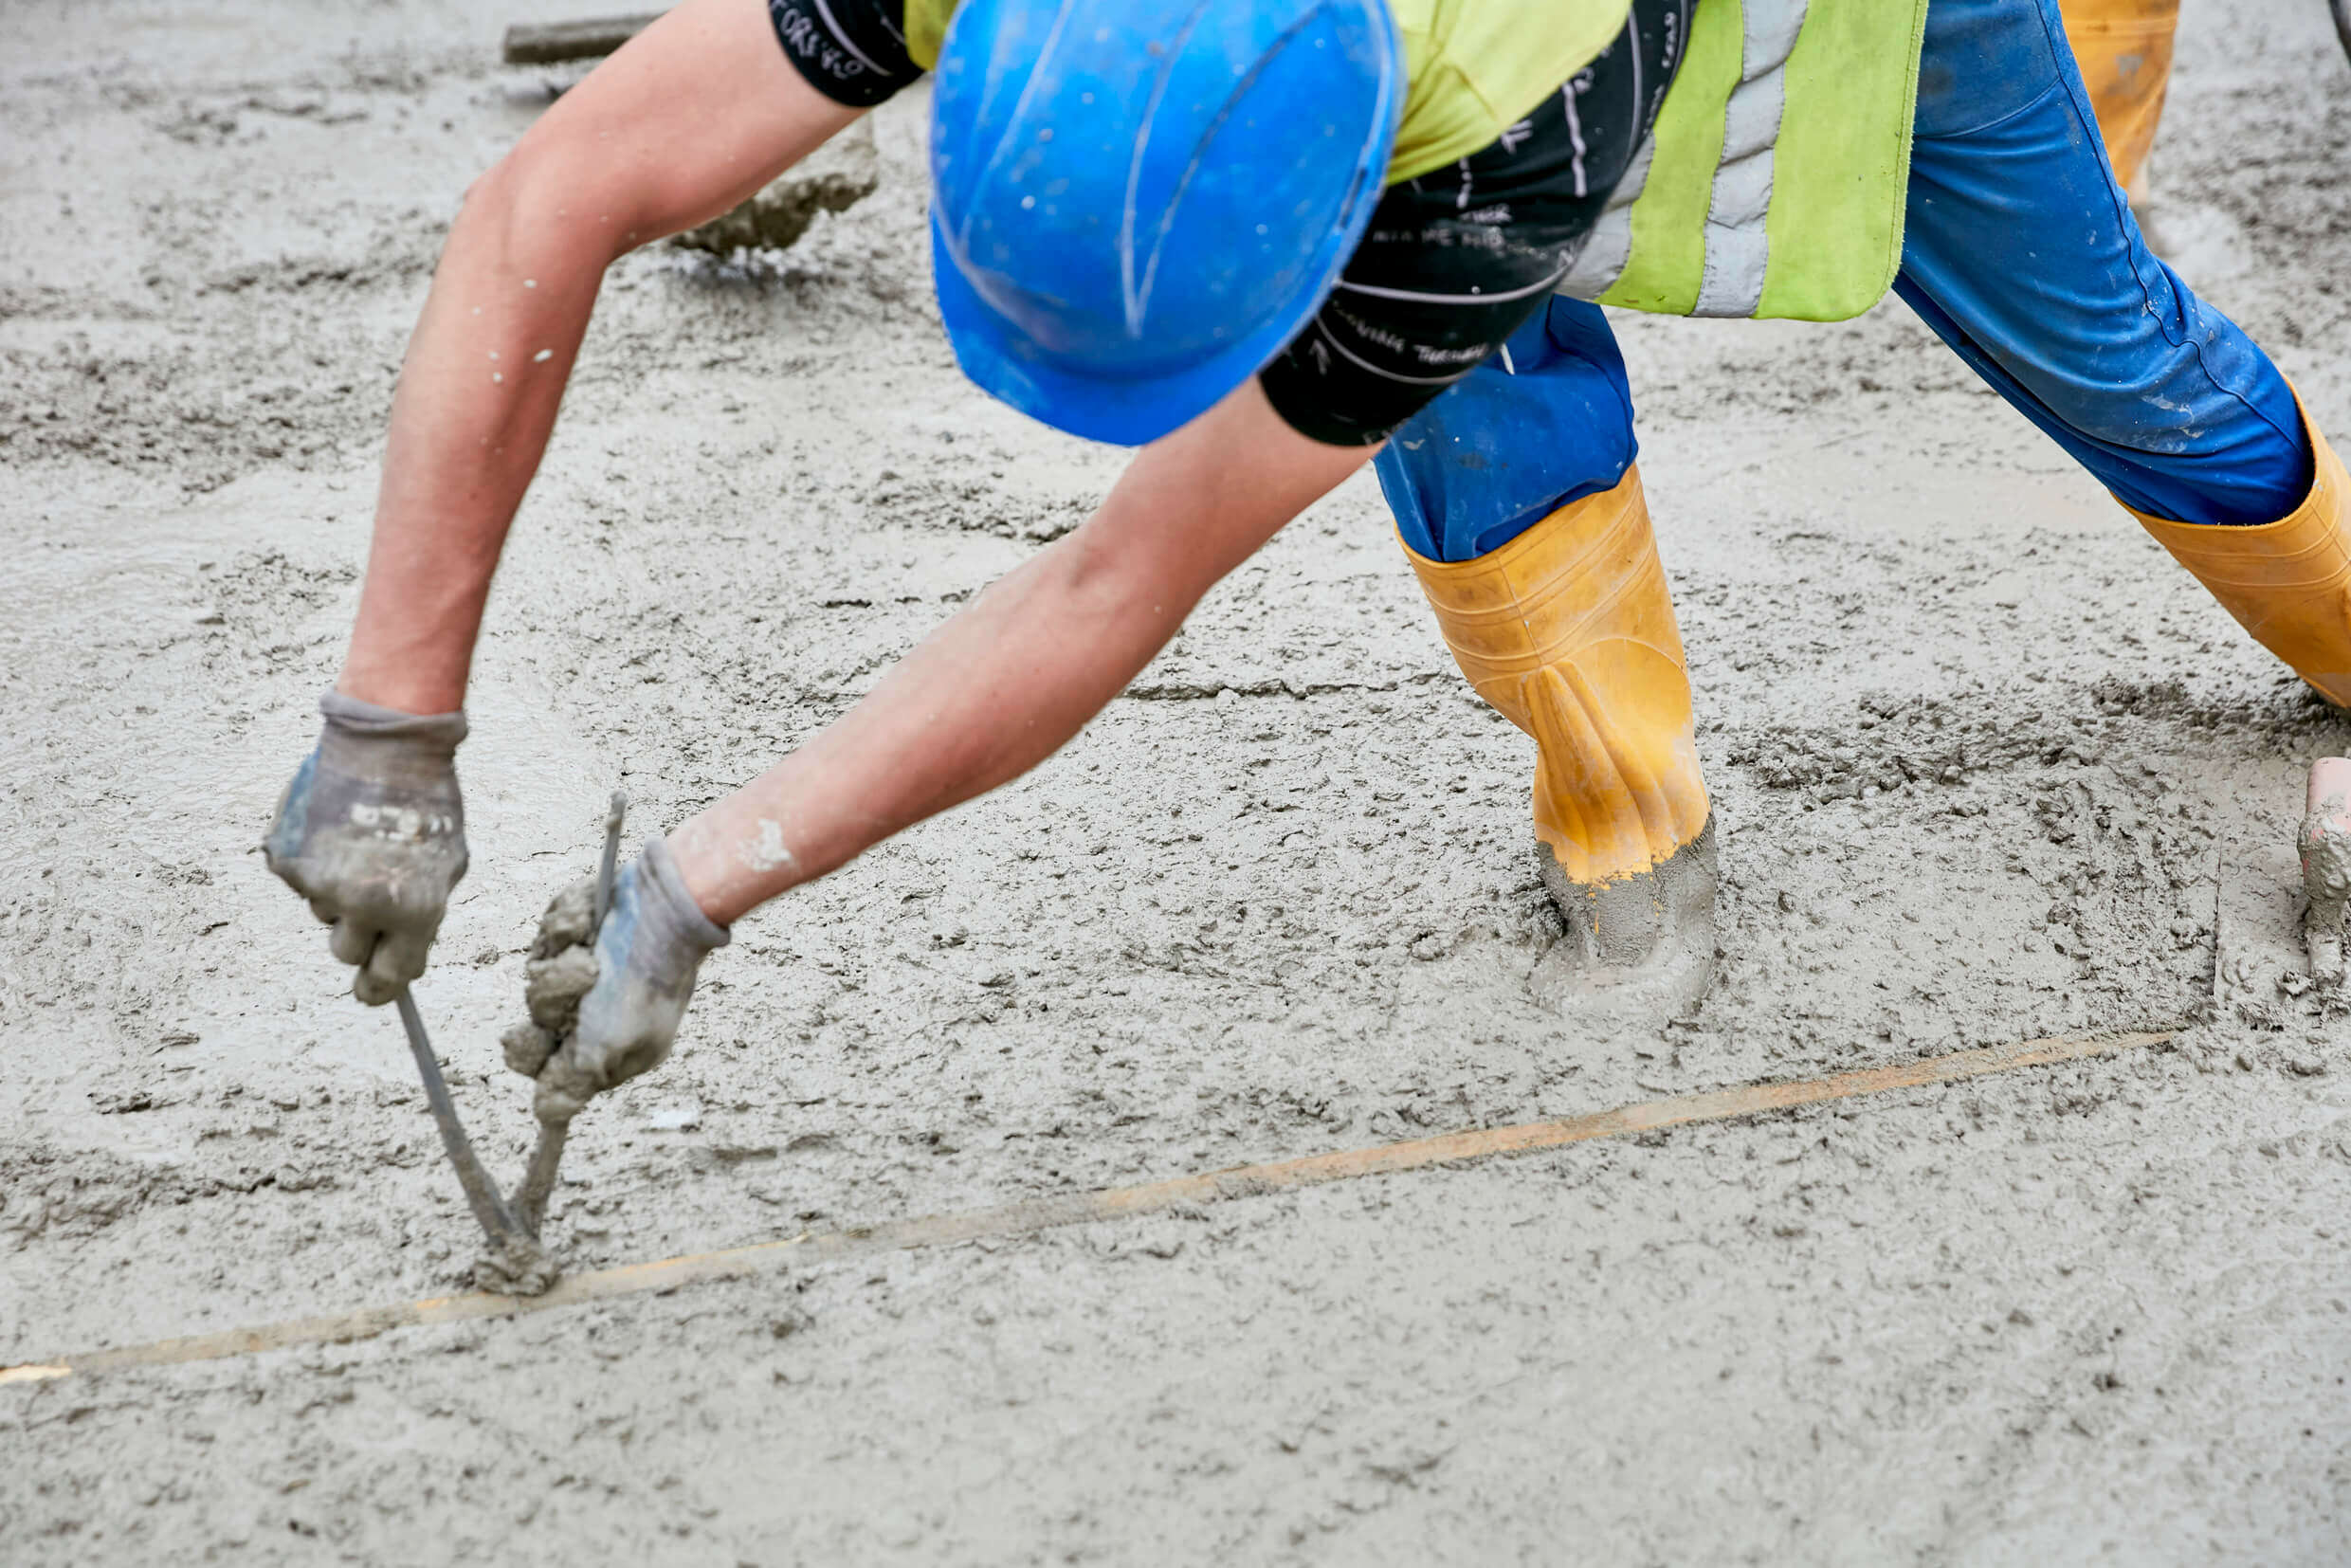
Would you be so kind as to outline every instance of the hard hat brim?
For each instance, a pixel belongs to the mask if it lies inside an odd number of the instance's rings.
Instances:
[[[1376,199],[1358,199],[1349,229],[1333,234],[1323,260],[1323,285],[1306,291],[1266,325],[1231,347],[1171,374],[1135,377],[1084,376],[1040,361],[974,290],[948,252],[935,213],[930,226],[938,305],[959,367],[986,392],[1053,428],[1084,438],[1130,447],[1144,445],[1176,429],[1215,404],[1273,358],[1311,320],[1368,222]]]

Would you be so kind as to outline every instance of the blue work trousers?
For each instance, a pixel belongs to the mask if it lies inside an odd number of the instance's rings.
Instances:
[[[2289,387],[2265,354],[2149,251],[2110,167],[2054,0],[1931,0],[1927,16],[1898,294],[1982,377],[2128,505],[2164,519],[2200,524],[2265,524],[2298,507],[2310,486],[2314,458]],[[1464,561],[1496,549],[1559,506],[1618,483],[1637,451],[1627,370],[1602,311],[1562,297],[1537,313],[1498,355],[1400,428],[1377,460],[1377,472],[1406,543],[1431,559]]]

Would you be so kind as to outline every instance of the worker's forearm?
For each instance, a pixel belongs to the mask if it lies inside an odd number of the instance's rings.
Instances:
[[[745,788],[708,808],[668,838],[685,883],[706,916],[725,925],[768,898],[832,869],[905,826],[1002,784],[1051,755],[1146,665],[1205,593],[1297,514],[1370,459],[1372,448],[1324,447],[1290,430],[1251,379],[1201,417],[1140,452],[1089,522],[995,585],[897,666],[849,715]]]
[[[1180,624],[1197,593],[1139,586],[1114,574],[1091,571],[1082,533],[1059,542],[992,587],[911,653],[851,713],[745,789],[695,817],[670,838],[683,872],[705,913],[723,924],[793,884],[827,873],[903,828],[1013,779],[1055,752],[1147,665]]]
[[[518,191],[513,176],[496,172],[477,186],[453,229],[410,348],[394,400],[368,569],[351,649],[337,685],[348,695],[407,712],[440,713],[461,706],[483,609],[508,526],[545,450],[569,371],[591,314],[605,264],[626,240],[599,234],[595,214],[555,210],[551,199]]]

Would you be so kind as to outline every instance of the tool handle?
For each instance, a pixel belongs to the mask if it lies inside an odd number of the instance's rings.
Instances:
[[[541,1121],[538,1138],[522,1180],[510,1204],[519,1221],[535,1236],[538,1234],[556,1176],[568,1133],[568,1122]]]
[[[405,985],[393,998],[446,1150],[477,1221],[494,1245],[503,1246],[519,1238],[528,1238],[480,1162],[461,1123],[410,992]]]
[[[597,873],[589,939],[592,946],[611,905],[622,830],[628,803],[626,793],[616,790],[611,795],[606,824],[606,838]]]

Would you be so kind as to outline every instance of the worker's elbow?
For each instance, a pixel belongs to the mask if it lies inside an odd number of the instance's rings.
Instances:
[[[1064,591],[1072,601],[1112,617],[1124,617],[1139,606],[1173,607],[1179,619],[1208,588],[1210,581],[1196,581],[1183,552],[1168,549],[1167,541],[1140,531],[1122,531],[1088,526],[1068,537],[1058,550]]]
[[[466,193],[460,222],[485,233],[506,255],[545,257],[552,264],[567,261],[592,265],[598,272],[638,242],[627,211],[603,190],[596,171],[566,146],[527,137],[477,179]]]

